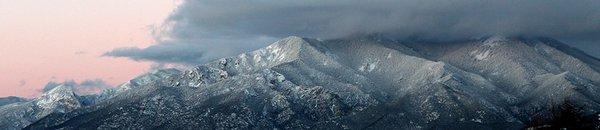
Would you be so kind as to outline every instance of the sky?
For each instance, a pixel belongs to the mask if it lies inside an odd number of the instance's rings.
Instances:
[[[382,34],[399,39],[414,37],[443,41],[475,38],[494,35],[528,37],[547,37],[554,38],[581,49],[591,55],[600,57],[600,0],[408,0],[376,0],[372,1],[358,0],[304,0],[300,1],[284,0],[124,0],[55,0],[51,1],[31,0],[0,0],[0,88],[0,96],[13,95],[31,97],[62,82],[81,87],[83,91],[97,90],[117,85],[151,69],[166,65],[196,65],[219,58],[233,55],[263,47],[283,37],[296,36],[325,39],[341,38],[358,34]]]
[[[146,47],[156,42],[151,34],[154,27],[161,24],[175,8],[177,2],[172,0],[40,0],[0,0],[0,97],[9,96],[35,97],[39,95],[45,86],[51,82],[75,82],[82,84],[96,83],[101,85],[105,84],[113,86],[123,83],[141,73],[147,71],[152,64],[148,62],[138,62],[122,58],[101,57],[102,54],[115,48],[125,46]]]

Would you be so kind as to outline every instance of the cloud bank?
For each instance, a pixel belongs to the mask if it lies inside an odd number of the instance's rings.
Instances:
[[[163,25],[156,29],[156,38],[160,43],[147,48],[121,48],[109,52],[104,56],[127,57],[136,60],[146,60],[160,62],[170,62],[194,64],[202,63],[215,58],[232,55],[261,47],[279,38],[292,35],[325,39],[338,38],[350,35],[376,33],[390,35],[400,39],[415,36],[434,39],[452,39],[471,38],[492,35],[519,36],[536,36],[551,37],[563,40],[580,41],[600,41],[600,0],[530,0],[526,1],[518,0],[483,0],[479,1],[467,0],[380,0],[374,1],[352,0],[332,0],[328,1],[314,0],[301,1],[261,0],[256,1],[236,0],[186,0],[174,12]]]

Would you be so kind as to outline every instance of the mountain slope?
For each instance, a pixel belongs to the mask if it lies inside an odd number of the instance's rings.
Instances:
[[[497,36],[482,40],[470,42],[450,44],[435,44],[438,48],[426,52],[443,52],[431,59],[433,59],[449,63],[467,71],[483,76],[506,92],[517,97],[518,106],[523,105],[530,109],[516,110],[524,117],[529,117],[532,115],[551,115],[548,106],[554,106],[566,102],[577,104],[581,104],[586,109],[588,114],[597,113],[600,108],[598,108],[599,93],[600,73],[595,68],[600,67],[599,60],[578,51],[575,51],[556,41],[545,38],[538,39],[510,38]],[[412,43],[411,45],[420,50],[429,49],[434,47],[422,46],[432,44],[426,44]]]
[[[416,42],[401,42],[379,38],[354,38],[323,41],[296,37],[288,37],[262,49],[233,57],[225,58],[184,71],[172,70],[162,70],[141,76],[127,83],[98,104],[66,113],[51,114],[25,129],[57,128],[76,129],[82,128],[99,129],[147,129],[176,128],[185,129],[276,128],[293,129],[370,128],[402,129],[425,128],[522,128],[536,118],[551,121],[553,108],[567,101],[585,110],[584,115],[596,114],[599,109],[598,81],[597,60],[573,51],[566,52],[542,40],[529,40],[494,37],[478,40],[463,41],[453,44],[423,44]]]
[[[10,96],[12,97],[8,97],[0,98],[0,106],[2,106],[14,103],[23,102],[27,101],[26,99],[18,97]]]
[[[65,113],[83,107],[80,101],[73,91],[72,86],[64,85],[60,85],[53,89],[46,92],[39,98],[30,101],[24,102],[19,102],[6,105],[0,107],[0,129],[20,129],[44,117],[49,114],[54,113]]]

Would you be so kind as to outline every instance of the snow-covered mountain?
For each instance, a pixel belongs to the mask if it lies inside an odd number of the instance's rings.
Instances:
[[[64,85],[60,85],[44,93],[41,97],[28,101],[23,100],[21,101],[0,106],[0,129],[20,129],[50,114],[55,113],[65,113],[82,107],[83,106],[79,97],[75,93],[72,86]]]
[[[594,118],[600,110],[600,60],[548,38],[515,38],[495,36],[481,39],[449,42],[398,41],[380,37],[363,37],[329,40],[325,41],[298,37],[289,37],[276,42],[265,48],[232,57],[220,59],[189,70],[178,70],[172,69],[160,70],[137,77],[114,90],[108,90],[96,97],[89,108],[61,96],[45,96],[27,103],[44,109],[39,115],[47,115],[25,129],[57,128],[74,129],[158,129],[162,128],[179,129],[220,129],[241,128],[263,129],[270,128],[297,129],[371,129],[384,128],[388,129],[473,128],[499,128],[516,129],[544,124],[563,117],[558,113],[575,110],[581,117]],[[23,104],[10,104],[12,110],[26,110]],[[40,118],[27,118],[30,123]],[[10,107],[3,106],[0,110],[5,111]]]

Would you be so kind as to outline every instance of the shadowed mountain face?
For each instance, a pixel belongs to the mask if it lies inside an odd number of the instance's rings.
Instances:
[[[18,97],[14,97],[12,96],[10,97],[0,98],[0,106],[2,106],[14,103],[23,102],[27,101],[26,99]]]
[[[208,63],[189,70],[161,70],[140,76],[122,85],[119,89],[105,92],[100,96],[95,97],[91,106],[78,108],[71,111],[53,113],[25,128],[28,129],[86,129],[229,129],[233,128],[252,129],[280,128],[285,129],[356,129],[473,128],[479,129],[494,128],[518,129],[533,126],[543,126],[572,115],[592,118],[600,109],[600,60],[551,39],[532,39],[497,37],[449,43],[403,42],[375,37],[341,39],[324,41],[295,37],[288,37],[262,49]],[[591,125],[596,122],[587,122]]]

